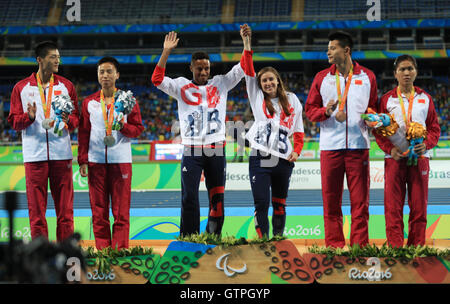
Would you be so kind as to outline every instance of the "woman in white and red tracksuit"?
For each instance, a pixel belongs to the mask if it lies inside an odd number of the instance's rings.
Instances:
[[[31,234],[32,239],[42,236],[48,238],[48,228],[46,218],[48,182],[54,202],[57,220],[56,237],[57,241],[62,241],[72,235],[74,230],[73,217],[73,201],[74,197],[72,163],[73,157],[69,132],[73,131],[78,125],[79,119],[78,105],[76,91],[72,83],[65,78],[57,75],[59,63],[59,52],[56,45],[52,42],[47,41],[39,44],[36,48],[36,54],[39,65],[39,70],[16,84],[11,95],[11,107],[8,121],[14,130],[22,132],[22,146],[25,171],[26,187]],[[49,103],[50,113],[48,118],[55,119],[54,111],[51,106],[51,102],[56,95],[68,95],[73,102],[74,110],[66,119],[68,129],[64,128],[61,136],[54,133],[53,128],[48,130],[43,128],[42,123],[45,118],[43,104]],[[45,100],[42,102],[37,77],[38,75]]]
[[[116,81],[119,77],[119,63],[113,57],[105,57],[98,62],[98,79],[103,89],[91,95],[83,101],[79,129],[79,140],[78,162],[80,166],[80,172],[82,176],[88,176],[89,194],[93,220],[93,228],[96,246],[99,249],[109,247],[121,249],[129,246],[129,215],[131,196],[131,187],[132,169],[131,138],[137,138],[144,129],[138,104],[136,103],[131,113],[124,116],[124,123],[119,131],[113,130],[111,135],[115,138],[115,144],[111,146],[106,146],[104,140],[106,133],[106,127],[102,108],[101,97],[103,93],[107,110],[113,105],[113,101]],[[114,221],[111,234],[109,216],[109,207],[110,201]]]
[[[429,166],[429,152],[438,142],[440,131],[437,116],[431,96],[419,87],[415,87],[413,83],[417,75],[417,64],[415,59],[408,55],[402,55],[397,58],[394,64],[394,75],[398,81],[398,86],[384,95],[381,99],[378,110],[379,113],[391,113],[400,126],[395,135],[386,138],[374,132],[378,146],[386,153],[385,160],[385,181],[384,198],[387,242],[394,247],[402,247],[404,243],[404,231],[403,212],[406,190],[408,188],[408,203],[410,211],[408,224],[409,228],[407,245],[424,245],[426,236]],[[419,156],[417,165],[407,166],[407,158],[401,154],[408,149],[409,144],[406,138],[406,128],[405,117],[408,122],[417,122],[426,127],[427,136],[423,143],[415,145],[414,150]],[[400,90],[401,100],[398,94]]]
[[[320,157],[322,192],[324,208],[324,217],[325,239],[326,246],[339,247],[345,247],[345,238],[343,232],[342,200],[344,176],[345,173],[350,196],[351,210],[351,223],[350,244],[368,245],[369,195],[369,188],[370,182],[369,151],[370,145],[368,128],[360,116],[370,108],[375,108],[377,101],[377,87],[375,75],[370,70],[351,60],[351,52],[353,44],[351,36],[344,32],[337,32],[329,35],[329,42],[327,55],[331,67],[320,72],[316,76],[312,84],[305,107],[306,116],[311,121],[320,122]],[[343,111],[336,109],[340,94],[342,98]]]
[[[255,121],[246,136],[253,150],[249,160],[249,166],[250,180],[255,207],[255,228],[259,237],[269,237],[269,230],[268,211],[271,202],[273,207],[272,223],[273,235],[283,236],[286,219],[286,202],[290,179],[294,165],[301,152],[303,145],[303,135],[302,106],[295,94],[286,91],[279,73],[273,67],[265,67],[255,74],[253,63],[248,26],[244,25],[241,31],[244,42],[244,49],[243,62],[248,96]],[[294,149],[289,138],[293,135],[294,139]]]

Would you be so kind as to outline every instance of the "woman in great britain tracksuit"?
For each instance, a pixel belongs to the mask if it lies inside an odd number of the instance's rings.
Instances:
[[[246,136],[250,143],[253,150],[249,162],[250,180],[255,206],[255,228],[259,237],[269,237],[269,226],[268,213],[270,202],[272,202],[273,210],[272,221],[273,235],[283,235],[286,219],[286,201],[290,179],[295,162],[299,156],[303,147],[303,135],[302,106],[295,94],[285,91],[284,85],[278,72],[273,67],[264,67],[256,76],[253,65],[250,36],[246,34],[248,25],[244,25],[241,30],[241,35],[244,39],[244,69],[248,95],[253,114],[255,118],[255,122]],[[294,134],[294,147],[293,149],[289,137]]]
[[[385,153],[385,183],[384,198],[387,242],[394,247],[402,247],[404,243],[404,231],[403,212],[406,190],[408,188],[408,203],[410,210],[408,225],[409,229],[407,245],[424,245],[426,236],[428,190],[429,168],[429,152],[438,142],[440,131],[437,116],[431,96],[419,87],[414,86],[414,81],[417,75],[417,64],[415,58],[409,55],[401,55],[394,61],[394,75],[398,83],[397,87],[388,92],[382,97],[379,105],[378,112],[392,114],[400,127],[395,134],[389,137],[384,137],[374,132],[377,143]],[[416,165],[407,165],[407,158],[403,154],[408,148],[409,144],[406,138],[406,130],[411,123],[418,123],[426,128],[427,134],[423,142],[414,146],[414,151],[420,156]]]

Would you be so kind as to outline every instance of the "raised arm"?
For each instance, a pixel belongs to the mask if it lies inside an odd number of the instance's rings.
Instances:
[[[177,38],[177,33],[173,31],[165,35],[165,38],[163,46],[163,50],[157,65],[162,68],[166,68],[166,63],[170,54],[172,50],[176,48],[179,41],[179,38]]]
[[[255,73],[253,64],[252,55],[253,53],[251,49],[251,31],[250,27],[246,24],[240,26],[240,34],[243,41],[244,46],[243,55],[242,53],[240,64],[245,73],[245,76],[254,77],[255,77]]]
[[[240,34],[244,44],[244,49],[243,54],[241,58],[241,66],[244,71],[245,75],[246,87],[248,98],[253,114],[257,117],[265,117],[263,106],[264,96],[262,91],[258,85],[252,57],[253,53],[251,49],[251,36],[248,36],[251,32],[248,32],[248,25],[245,24],[241,26]]]
[[[240,25],[240,33],[241,37],[243,40],[244,50],[242,51],[251,51],[251,28],[246,24],[242,25]]]
[[[240,34],[244,44],[244,49],[243,54],[241,58],[241,66],[245,73],[246,87],[247,92],[249,101],[252,109],[253,114],[257,114],[257,116],[264,115],[262,111],[262,104],[264,99],[264,95],[258,85],[252,57],[253,53],[251,49],[251,37],[248,35],[252,33],[248,31],[249,28],[247,24],[241,25]]]
[[[167,61],[169,56],[172,51],[172,50],[176,48],[179,41],[179,38],[177,38],[177,33],[172,31],[165,35],[165,38],[163,46],[163,50],[156,67],[152,75],[152,82],[155,86],[159,86],[163,80],[164,78],[165,70]]]
[[[219,75],[215,77],[221,77],[223,82],[225,86],[228,91],[234,88],[241,80],[245,75],[244,57],[246,52],[249,52],[250,48],[251,35],[251,31],[250,27],[246,24],[240,26],[240,33],[244,43],[244,47],[240,62],[240,63],[235,65],[229,72],[224,75]],[[248,50],[244,49],[247,47]]]

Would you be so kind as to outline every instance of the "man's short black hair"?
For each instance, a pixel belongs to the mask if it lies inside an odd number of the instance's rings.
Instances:
[[[198,52],[196,52],[192,54],[191,63],[191,64],[196,60],[200,60],[205,59],[209,60],[210,59],[208,54],[206,52],[200,51]]]
[[[52,41],[44,41],[37,44],[34,51],[35,51],[35,55],[36,59],[38,57],[45,58],[50,50],[54,50],[59,48],[58,47],[56,43]]]
[[[348,46],[352,51],[353,47],[353,41],[352,37],[348,32],[342,31],[338,31],[330,33],[328,37],[329,41],[338,40],[341,47],[344,48]]]
[[[114,65],[116,69],[117,72],[119,72],[120,65],[118,61],[114,57],[110,57],[108,56],[100,59],[97,64],[97,69],[101,64],[106,63],[110,63]]]

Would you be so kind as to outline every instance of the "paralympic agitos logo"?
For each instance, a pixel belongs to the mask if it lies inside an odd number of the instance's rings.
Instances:
[[[242,267],[238,269],[232,267],[228,265],[228,256],[231,254],[230,253],[224,254],[217,259],[216,264],[216,268],[220,270],[223,270],[225,274],[229,277],[233,277],[236,273],[240,274],[244,273],[247,269],[247,267],[245,263],[244,263],[243,267]],[[223,259],[223,264],[222,262]]]

